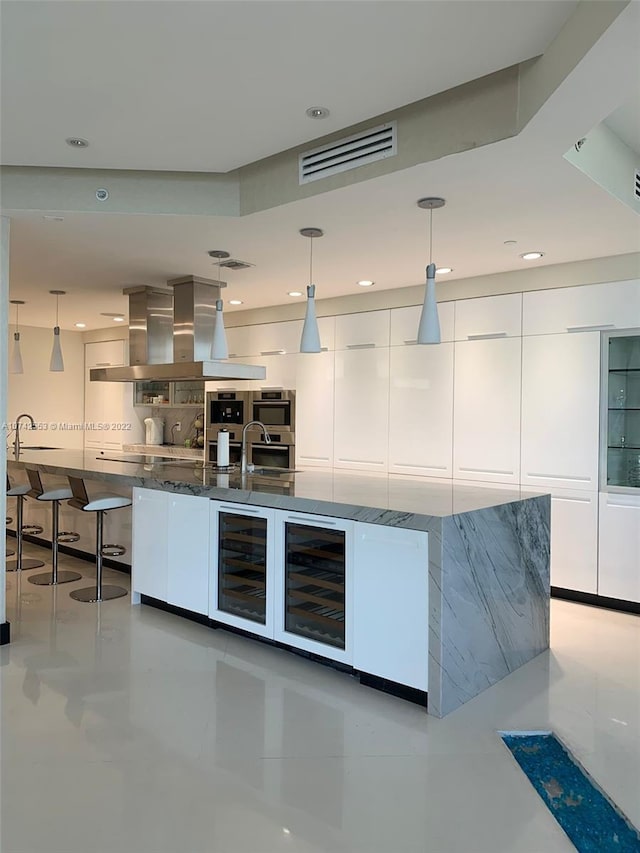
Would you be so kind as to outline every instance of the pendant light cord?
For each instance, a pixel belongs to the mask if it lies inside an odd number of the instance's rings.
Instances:
[[[313,235],[310,238],[310,265],[309,280],[309,284],[312,285],[313,283],[313,276],[312,272],[313,268]]]
[[[59,296],[60,295],[56,294],[56,327],[60,326],[59,325]]]
[[[429,226],[429,250],[430,248],[429,257],[429,263],[432,264],[432,251],[433,219],[433,208],[430,209]]]
[[[19,304],[16,304],[16,318],[15,327],[16,332],[20,331],[19,330]]]

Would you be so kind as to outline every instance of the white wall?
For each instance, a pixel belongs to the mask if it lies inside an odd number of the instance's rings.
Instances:
[[[64,373],[49,372],[49,366],[53,334],[52,329],[24,326],[20,326],[24,374],[9,375],[8,392],[7,421],[12,422],[20,413],[29,413],[38,423],[49,428],[33,432],[27,429],[21,430],[21,440],[24,444],[47,445],[69,449],[83,449],[83,430],[60,429],[60,424],[84,424],[84,347],[82,333],[62,330],[60,334],[65,368]],[[2,326],[6,333],[6,321]]]
[[[6,366],[8,362],[7,357],[7,321],[8,299],[9,269],[9,227],[10,223],[8,217],[0,217],[0,363],[0,422],[6,422],[7,380]],[[6,562],[5,547],[0,547],[0,625],[6,621]],[[3,482],[6,474],[6,458],[5,443],[0,440],[0,477]],[[0,495],[0,517],[5,517],[6,511],[6,494],[3,490]]]

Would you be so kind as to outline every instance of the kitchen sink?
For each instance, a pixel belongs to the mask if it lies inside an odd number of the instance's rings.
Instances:
[[[21,445],[21,450],[47,450],[62,449],[58,447],[46,446],[31,446]]]
[[[298,473],[298,469],[281,468],[271,467],[255,467],[252,472],[246,472],[250,475],[256,476],[277,477],[283,475],[287,475],[295,473]]]

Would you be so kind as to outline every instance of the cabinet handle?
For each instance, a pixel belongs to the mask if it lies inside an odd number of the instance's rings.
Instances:
[[[465,472],[476,473],[486,473],[495,474],[512,475],[515,473],[510,470],[490,469],[486,469],[469,467],[459,467],[459,471]]]
[[[260,390],[284,390],[284,386],[260,386]]]
[[[304,516],[288,516],[286,521],[301,522],[308,523],[311,519]],[[335,526],[338,521],[324,520],[324,518],[322,524],[316,523],[312,526],[316,526],[320,528],[324,526]],[[315,519],[312,520],[315,522]]]
[[[111,364],[110,362],[106,362],[104,363],[96,363],[95,367],[107,367],[111,366]]]
[[[527,472],[527,476],[535,478],[553,479],[577,482],[584,482],[586,483],[591,482],[591,478],[572,475],[550,474],[531,472]]]
[[[374,343],[362,343],[358,344],[347,344],[346,349],[351,350],[371,348],[375,348],[376,344]]]
[[[262,351],[261,350],[260,355],[264,356],[275,355],[279,355],[286,354],[286,351],[281,349],[277,349],[279,350],[267,351]]]
[[[414,339],[410,340],[404,340],[404,344],[407,345],[417,345],[417,339]]]
[[[233,506],[221,505],[221,510],[231,510],[237,513],[238,512],[254,514],[258,514],[260,510],[251,508],[246,508],[242,507],[241,510],[237,505]]]
[[[507,331],[499,331],[501,332],[489,333],[475,334],[471,334],[467,336],[468,340],[480,340],[498,338],[507,337]]]
[[[229,358],[234,358],[238,357],[236,353],[229,353]]]
[[[616,328],[615,324],[596,324],[592,325],[582,325],[566,327],[568,332],[574,332],[594,330],[603,330]]]

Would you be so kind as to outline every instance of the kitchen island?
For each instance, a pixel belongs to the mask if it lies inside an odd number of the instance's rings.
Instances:
[[[254,635],[338,664],[359,674],[364,683],[428,698],[428,712],[443,717],[549,647],[549,496],[406,477],[319,470],[221,474],[188,460],[119,462],[96,459],[94,454],[59,451],[24,452],[19,461],[8,460],[9,471],[19,477],[21,468],[33,467],[52,477],[71,475],[86,478],[90,491],[133,488],[132,601],[164,602]],[[230,541],[247,543],[229,553]],[[234,586],[227,563],[243,567],[234,569]],[[342,587],[334,581],[342,571]]]

